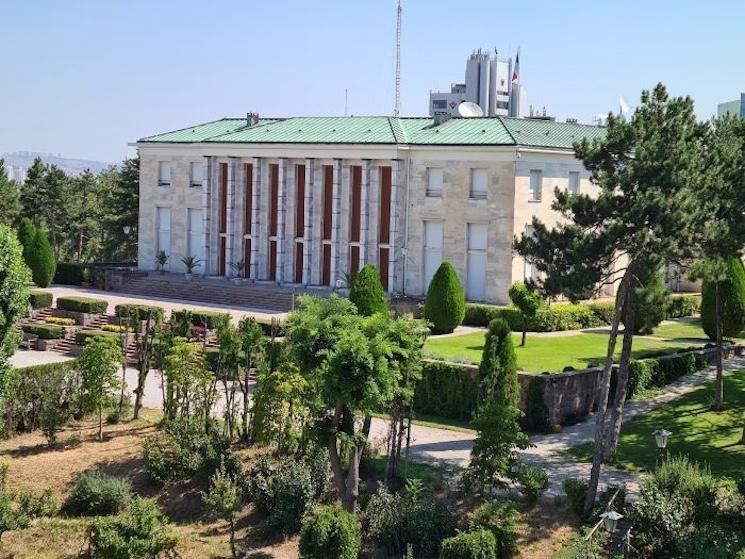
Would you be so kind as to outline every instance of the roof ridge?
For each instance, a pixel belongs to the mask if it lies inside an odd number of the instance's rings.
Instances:
[[[497,117],[499,120],[504,129],[512,140],[515,145],[519,145],[515,137],[512,133],[508,126],[505,124],[504,119],[505,117],[498,115]]]
[[[153,138],[158,136],[162,136],[168,134],[185,131],[191,129],[201,126],[205,126],[211,124],[228,120],[238,120],[231,117],[225,117],[217,119],[192,125],[177,129],[150,135],[144,137],[138,141],[146,140],[149,138]]]

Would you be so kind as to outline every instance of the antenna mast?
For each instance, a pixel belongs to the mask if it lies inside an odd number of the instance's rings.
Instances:
[[[398,117],[400,113],[400,59],[401,37],[401,21],[402,13],[401,0],[398,0],[397,13],[396,40],[396,59],[395,82],[395,97],[394,116]]]

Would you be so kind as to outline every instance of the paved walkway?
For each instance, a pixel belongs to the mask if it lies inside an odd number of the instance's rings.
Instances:
[[[216,311],[229,313],[234,321],[238,321],[246,316],[252,316],[260,320],[268,321],[272,318],[284,318],[287,313],[276,313],[246,309],[240,309],[232,306],[197,304],[192,302],[174,298],[167,298],[135,295],[73,286],[65,286],[53,285],[45,290],[52,292],[55,300],[62,296],[85,296],[103,299],[109,302],[109,312],[113,312],[114,306],[118,304],[133,303],[149,304],[164,308],[168,316],[172,310],[190,309],[196,311]]]

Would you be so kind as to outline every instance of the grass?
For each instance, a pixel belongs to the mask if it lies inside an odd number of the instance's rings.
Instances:
[[[519,347],[520,336],[517,332],[513,334],[519,369],[524,371],[538,373],[545,371],[554,372],[561,371],[566,365],[582,370],[592,363],[603,364],[607,350],[608,334],[593,332],[578,332],[571,335],[549,336],[528,335],[525,347]],[[481,360],[484,342],[484,332],[477,332],[460,336],[451,336],[430,338],[425,345],[425,351],[429,354],[448,359],[457,358],[477,363]],[[633,346],[633,356],[638,359],[664,350],[677,351],[692,345],[685,340],[665,340],[636,337]],[[617,354],[620,354],[621,343],[617,343]]]
[[[473,433],[474,431],[470,426],[469,421],[460,421],[455,419],[445,418],[423,414],[417,414],[412,420],[412,424],[421,426],[460,432]],[[390,420],[390,416],[385,413],[372,413],[371,416],[388,421]]]
[[[664,428],[672,432],[668,445],[669,454],[684,454],[693,460],[708,464],[715,476],[735,478],[742,475],[745,466],[745,445],[740,443],[743,427],[743,415],[745,411],[745,368],[725,377],[725,411],[715,412],[710,409],[713,398],[713,382],[707,383],[700,388],[681,397],[666,405],[634,418],[623,424],[618,452],[613,465],[632,471],[652,470],[659,455],[652,436],[654,430]],[[573,460],[585,462],[591,460],[592,444],[584,444],[570,449],[566,454]]]
[[[655,328],[652,336],[681,341],[687,340],[690,341],[701,341],[701,343],[707,343],[711,342],[704,332],[699,318],[693,319],[685,319],[667,322]],[[741,340],[745,337],[745,331],[733,339],[735,340]]]

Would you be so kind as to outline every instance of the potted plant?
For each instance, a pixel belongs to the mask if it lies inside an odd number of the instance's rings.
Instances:
[[[155,261],[162,276],[165,272],[164,267],[167,263],[169,259],[168,255],[162,249],[156,254]]]
[[[238,260],[240,261],[230,263],[230,267],[237,273],[237,277],[232,278],[233,283],[239,284],[243,282],[245,267],[245,260]]]
[[[202,260],[197,258],[193,256],[186,256],[181,259],[182,263],[186,269],[185,275],[186,279],[191,279],[192,275],[194,269],[199,266],[202,262]]]

